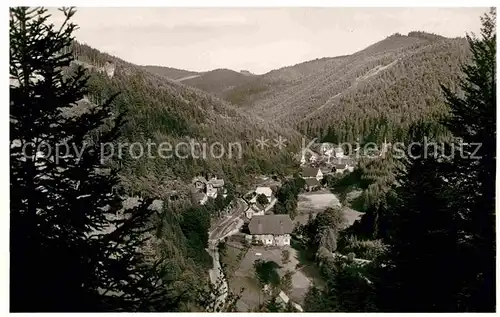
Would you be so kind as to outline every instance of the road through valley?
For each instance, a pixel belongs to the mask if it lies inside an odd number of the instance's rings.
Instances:
[[[209,233],[209,238],[207,251],[213,259],[213,267],[209,270],[209,274],[211,282],[217,290],[217,298],[215,304],[215,310],[218,308],[222,308],[228,295],[228,284],[223,274],[219,260],[219,254],[217,244],[218,246],[219,241],[228,236],[237,233],[242,226],[244,222],[243,218],[247,209],[249,207],[243,199],[237,198],[234,206],[229,214],[219,221]]]

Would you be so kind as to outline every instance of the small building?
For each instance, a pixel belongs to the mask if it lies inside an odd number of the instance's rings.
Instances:
[[[224,180],[225,179],[219,179],[215,177],[214,177],[209,180],[208,181],[207,183],[212,185],[212,187],[217,188],[223,188],[225,183]]]
[[[206,185],[206,194],[207,196],[212,198],[216,198],[218,194],[218,192],[222,192],[224,188],[224,180],[222,179],[218,179],[216,177],[209,179]]]
[[[344,156],[344,152],[342,148],[342,147],[339,146],[334,149],[334,156],[337,158],[343,158]]]
[[[330,167],[320,167],[321,173],[324,175],[322,176],[331,174],[335,171]]]
[[[321,181],[323,177],[323,174],[320,168],[308,167],[304,167],[302,170],[302,177],[303,179],[314,178],[318,180],[319,181]]]
[[[254,216],[264,215],[266,207],[257,202],[255,202],[246,210],[245,214],[248,219],[252,219],[253,215]]]
[[[261,243],[266,246],[285,246],[290,245],[291,236],[290,235],[293,230],[293,223],[289,216],[285,214],[281,214],[277,215],[265,215],[253,216],[248,226],[251,238],[252,241]]]
[[[320,144],[319,150],[322,155],[329,156],[333,155],[334,151],[334,145],[333,143],[325,142]]]
[[[309,179],[305,179],[305,187],[306,191],[313,191],[319,189],[321,186],[320,182],[315,178],[307,178]]]
[[[299,160],[301,165],[305,165],[307,163],[314,163],[318,161],[321,157],[321,155],[311,148],[310,147],[309,151],[302,151],[302,153],[297,154],[296,158]]]
[[[269,187],[257,187],[255,191],[256,196],[261,195],[259,194],[264,194],[270,203],[272,196],[272,189]]]
[[[104,70],[108,76],[109,78],[113,78],[115,72],[116,66],[112,61],[107,61],[104,66]]]
[[[309,162],[312,163],[317,162],[319,160],[320,156],[316,153],[312,152],[309,157]]]
[[[348,170],[348,165],[344,163],[340,164],[335,164],[335,172],[340,174],[344,173],[344,171]]]

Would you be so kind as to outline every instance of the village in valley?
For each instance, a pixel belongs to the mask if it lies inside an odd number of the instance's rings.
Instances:
[[[305,224],[327,208],[342,208],[339,200],[329,188],[326,179],[329,175],[338,178],[353,171],[357,165],[359,156],[359,147],[347,154],[343,148],[332,143],[314,143],[309,150],[296,155],[300,168],[298,174],[301,186],[297,191],[296,215],[292,216],[277,209],[285,203],[280,201],[280,188],[293,182],[294,176],[288,176],[281,179],[275,176],[259,176],[255,178],[255,187],[235,197],[233,202],[227,207],[222,216],[211,228],[209,235],[209,251],[214,263],[210,273],[212,283],[217,284],[219,280],[223,280],[223,292],[244,290],[238,304],[238,310],[243,311],[256,307],[262,303],[264,294],[271,294],[272,290],[269,285],[260,285],[255,278],[255,266],[259,263],[277,263],[277,270],[282,279],[285,275],[291,280],[289,292],[280,291],[277,295],[285,305],[292,305],[297,312],[302,310],[301,305],[308,288],[316,282],[306,264],[300,261],[300,251],[294,247],[294,229]],[[221,196],[226,199],[228,192],[225,180],[214,175],[199,175],[192,180],[191,190],[194,201],[203,206],[211,199]],[[362,214],[354,210],[343,209],[349,226]],[[383,155],[382,151],[375,156]]]

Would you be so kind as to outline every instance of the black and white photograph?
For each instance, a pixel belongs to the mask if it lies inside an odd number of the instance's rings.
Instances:
[[[0,133],[9,139],[9,161],[4,176],[5,226],[6,311],[13,313],[187,312],[202,313],[495,313],[497,307],[496,112],[496,7],[482,1],[462,6],[426,2],[430,6],[369,4],[353,6],[324,2],[323,6],[282,2],[200,3],[194,6],[171,1],[155,6],[103,2],[101,7],[84,4],[29,6],[20,3],[9,6],[9,129]]]

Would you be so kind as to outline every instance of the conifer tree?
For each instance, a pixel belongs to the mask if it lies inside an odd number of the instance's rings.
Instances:
[[[379,307],[382,311],[429,312],[476,311],[486,312],[495,310],[495,197],[494,192],[496,125],[496,91],[495,58],[496,52],[495,11],[493,10],[482,18],[483,25],[480,40],[474,36],[468,37],[472,55],[471,63],[463,67],[464,77],[460,83],[461,92],[455,93],[444,87],[444,92],[451,111],[449,118],[444,122],[454,136],[463,140],[455,143],[449,143],[436,154],[425,154],[423,146],[413,153],[417,158],[409,158],[397,181],[396,197],[391,203],[392,214],[391,225],[392,229],[388,236],[389,251],[376,281]],[[430,131],[425,127],[419,127],[414,136]]]
[[[463,247],[459,241],[459,221],[453,204],[454,190],[448,184],[443,164],[438,162],[436,158],[418,158],[409,160],[397,181],[403,185],[395,189],[397,193],[389,209],[392,216],[390,232],[386,233],[388,237],[389,251],[385,259],[377,284],[378,304],[381,311],[409,312],[435,312],[460,311],[458,299],[461,289],[460,268],[463,258]]]
[[[87,94],[87,76],[82,68],[68,71],[74,54],[68,49],[74,40],[72,35],[77,26],[70,21],[76,10],[62,8],[65,18],[61,28],[49,23],[47,9],[16,7],[10,9],[10,144],[11,171],[10,176],[11,208],[10,241],[10,307],[11,311],[68,312],[97,311],[142,311],[175,310],[180,298],[167,298],[168,283],[162,279],[163,269],[160,263],[151,263],[140,250],[154,225],[148,207],[152,200],[146,199],[134,208],[124,209],[120,198],[113,189],[119,185],[118,171],[102,163],[101,144],[116,143],[123,116],[110,119],[112,100],[84,109],[77,102]]]
[[[461,94],[452,92],[449,88],[443,87],[451,113],[445,124],[455,137],[459,138],[464,141],[459,143],[453,156],[455,179],[460,190],[457,198],[460,203],[457,210],[467,221],[468,241],[471,253],[465,265],[470,265],[468,275],[463,277],[469,280],[470,284],[467,293],[468,309],[475,311],[495,311],[495,270],[496,266],[495,255],[495,189],[496,155],[496,9],[492,8],[489,13],[480,18],[482,23],[480,38],[474,35],[467,37],[472,55],[472,63],[465,65],[462,70],[465,76],[460,83]]]

